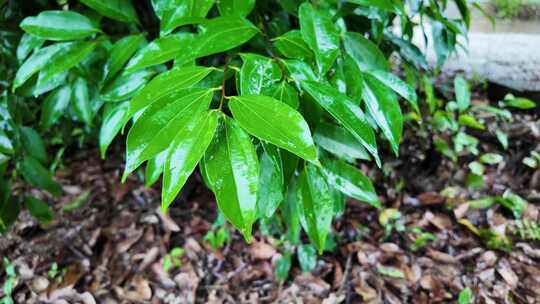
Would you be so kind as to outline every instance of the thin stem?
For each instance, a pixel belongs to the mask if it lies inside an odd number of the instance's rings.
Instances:
[[[226,74],[228,69],[229,57],[227,56],[225,60],[225,63],[223,71],[223,76],[221,88],[221,97],[220,101],[219,110],[221,110],[223,106],[224,101],[225,97],[226,99],[225,92]]]

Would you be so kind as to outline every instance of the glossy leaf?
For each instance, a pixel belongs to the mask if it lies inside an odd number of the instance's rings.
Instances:
[[[26,206],[29,212],[34,218],[38,220],[40,224],[44,224],[44,225],[49,223],[54,219],[54,215],[50,208],[49,208],[48,204],[41,200],[33,197],[27,197],[25,203]]]
[[[466,110],[470,105],[470,91],[469,86],[467,82],[463,77],[459,76],[454,79],[454,87],[456,100],[458,107],[459,111],[462,112]]]
[[[271,97],[251,95],[247,96],[232,97],[229,106],[234,117],[242,127],[251,134],[257,137],[289,151],[313,163],[318,163],[316,150],[311,135],[309,127],[301,114],[289,106]]]
[[[66,83],[66,81],[68,74],[68,70],[63,72],[57,73],[52,76],[45,79],[46,75],[42,73],[39,74],[37,81],[33,90],[32,94],[36,97],[45,93],[53,90]]]
[[[0,153],[7,154],[11,154],[14,152],[13,147],[13,145],[10,139],[4,131],[0,129]]]
[[[164,151],[155,156],[148,161],[145,170],[145,187],[151,187],[158,180],[160,176],[163,172],[166,158],[168,154],[168,150],[164,150]]]
[[[214,4],[215,0],[152,0],[152,4],[156,13],[160,19],[160,33],[162,37],[172,32],[177,27],[187,24],[196,23],[200,22],[207,14]]]
[[[347,93],[346,95],[350,97],[356,104],[360,104],[362,97],[362,88],[363,90],[362,81],[363,83],[362,73],[359,67],[354,60],[349,55],[345,54],[343,61],[343,68],[345,76],[345,80]]]
[[[42,138],[37,131],[30,127],[22,127],[18,130],[20,130],[21,141],[23,148],[27,154],[31,156],[41,162],[46,163],[48,158],[44,142]]]
[[[71,100],[72,91],[70,86],[64,86],[49,94],[45,100],[42,109],[40,123],[44,129],[48,128],[54,124],[59,118],[63,116]]]
[[[330,17],[321,12],[316,10],[310,3],[303,3],[299,9],[299,17],[301,34],[304,40],[314,53],[317,63],[319,75],[324,75],[331,68],[339,53],[339,34],[337,29]]]
[[[73,90],[72,88],[73,94],[72,98],[74,109],[76,114],[85,124],[90,125],[92,121],[93,114],[90,102],[89,91],[87,82],[84,78],[79,77],[75,81],[73,85]]]
[[[82,39],[90,35],[100,32],[100,30],[86,17],[78,13],[71,11],[45,11],[36,16],[27,17],[21,22],[20,26],[24,31],[37,37],[47,40],[54,40],[58,41],[65,40],[71,40]]]
[[[275,98],[275,99],[285,103],[294,109],[298,109],[299,105],[299,97],[297,91],[289,84],[284,80],[279,83],[275,83],[273,84],[262,92],[262,95],[266,95]]]
[[[115,76],[142,45],[144,42],[144,36],[140,34],[134,35],[127,36],[117,41],[113,46],[110,52],[110,55],[104,67],[104,77],[105,75],[104,83],[111,79]]]
[[[394,12],[395,10],[395,6],[392,0],[346,0],[346,2],[348,2],[360,5],[367,7],[376,7],[376,8],[390,12]]]
[[[309,47],[303,39],[302,34],[299,30],[292,30],[280,36],[273,39],[275,47],[278,49],[281,54],[288,58],[295,59],[305,59],[313,57],[313,53]]]
[[[19,61],[22,61],[28,57],[28,56],[33,50],[38,49],[42,46],[45,41],[45,40],[32,35],[27,33],[25,33],[22,37],[17,48],[16,54]]]
[[[193,34],[187,33],[180,33],[159,38],[153,41],[138,51],[131,59],[128,63],[126,68],[126,72],[129,73],[151,66],[163,63],[170,61],[178,56],[182,53],[187,53],[187,48],[194,48],[195,43]]]
[[[130,0],[81,0],[82,3],[98,12],[102,15],[119,21],[128,22],[138,22],[137,13],[132,5]]]
[[[403,119],[400,108],[395,95],[391,90],[378,80],[367,73],[364,78],[363,98],[370,115],[381,129],[384,136],[388,139],[395,154],[397,155],[399,148],[398,148],[402,133],[403,127]]]
[[[180,191],[202,157],[212,140],[218,124],[218,119],[220,114],[216,111],[202,112],[195,114],[188,114],[194,116],[184,125],[182,125],[170,145],[165,162],[164,171],[162,197],[162,209],[166,210],[174,198]]]
[[[417,101],[417,95],[415,90],[409,85],[403,81],[397,76],[391,73],[379,70],[375,70],[370,72],[371,75],[398,94],[409,102],[409,103],[415,112],[420,113]]]
[[[356,159],[370,160],[370,156],[361,143],[349,132],[341,127],[326,123],[320,123],[314,135],[315,142],[322,148],[338,157],[346,160],[353,163]]]
[[[281,71],[278,65],[270,58],[254,54],[241,54],[241,56],[243,63],[240,73],[240,91],[241,95],[259,95],[264,89],[269,87],[281,79]]]
[[[305,81],[302,84],[302,88],[306,91],[327,111],[342,125],[361,142],[364,147],[373,155],[378,165],[380,165],[374,131],[369,124],[365,115],[358,105],[357,105],[345,95],[340,93],[332,87],[315,82]]]
[[[217,4],[219,11],[222,16],[237,16],[244,17],[248,15],[253,9],[257,0],[218,0]]]
[[[41,70],[39,75],[40,81],[46,82],[47,81],[59,73],[66,71],[82,61],[86,56],[92,52],[96,46],[96,42],[74,42],[67,47],[62,49],[58,52],[53,55],[42,70]]]
[[[213,90],[203,89],[186,89],[177,92],[177,94],[165,98],[161,98],[148,107],[137,120],[131,128],[127,136],[126,159],[126,164],[122,181],[143,162],[157,155],[168,147],[175,137],[179,126],[185,125],[191,118],[194,114],[207,109],[213,95]]]
[[[59,196],[61,193],[61,188],[59,184],[54,181],[51,177],[49,172],[43,166],[39,161],[34,158],[30,156],[26,156],[20,164],[20,169],[23,176],[26,182],[33,186],[38,188],[43,189],[56,196]]]
[[[300,206],[299,209],[300,221],[309,238],[317,248],[320,254],[323,251],[327,236],[330,231],[333,214],[334,204],[331,194],[331,190],[319,168],[313,165],[308,164],[305,168],[300,176],[297,192],[297,198]]]
[[[101,124],[99,135],[99,144],[101,157],[104,159],[107,148],[124,125],[124,122],[128,120],[129,102],[124,102],[116,105],[105,115]]]
[[[276,147],[268,144],[264,145],[265,149],[260,158],[259,190],[257,198],[257,207],[260,215],[267,218],[271,218],[284,198],[284,188],[283,168],[280,150]]]
[[[207,176],[217,199],[218,206],[228,221],[241,231],[247,241],[251,240],[252,225],[256,218],[256,207],[259,177],[259,166],[257,156],[249,135],[232,119],[224,117],[223,121],[218,130],[213,142],[205,153],[204,160]]]
[[[367,203],[377,208],[382,207],[371,182],[361,171],[354,167],[338,160],[334,160],[326,162],[322,170],[326,177],[329,184],[348,196]]]
[[[101,94],[101,98],[106,101],[121,101],[126,100],[134,96],[138,91],[144,87],[149,80],[155,73],[155,71],[150,69],[145,69],[133,73],[125,74],[120,75],[113,80],[109,85],[104,88]]]
[[[344,36],[343,41],[346,52],[350,55],[353,60],[357,63],[361,70],[380,70],[389,71],[389,64],[384,55],[376,45],[368,39],[364,37],[359,33],[353,32],[347,32]]]
[[[317,253],[315,247],[310,244],[304,244],[299,246],[297,252],[298,260],[300,264],[300,266],[303,272],[310,272],[315,268],[317,260]]]
[[[303,61],[299,60],[284,60],[285,67],[286,67],[291,77],[297,82],[299,82],[307,80],[312,81],[316,81],[319,79],[318,77],[309,65],[309,64]]]

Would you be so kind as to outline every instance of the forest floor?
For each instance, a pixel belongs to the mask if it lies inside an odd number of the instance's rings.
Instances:
[[[303,273],[295,256],[287,279],[281,284],[274,275],[275,263],[283,252],[277,239],[257,233],[252,244],[246,244],[238,232],[231,228],[231,241],[214,250],[204,238],[216,218],[215,197],[201,185],[199,174],[193,175],[183,196],[170,207],[169,216],[159,211],[160,185],[147,189],[135,175],[124,184],[119,183],[123,165],[123,149],[119,143],[103,162],[94,150],[72,153],[56,177],[63,184],[64,196],[59,199],[51,199],[56,215],[54,221],[43,228],[24,211],[9,234],[0,238],[0,253],[15,266],[16,276],[13,298],[16,303],[214,303],[356,303],[455,303],[461,291],[467,286],[471,288],[476,303],[540,303],[540,228],[535,240],[534,231],[523,231],[510,210],[498,204],[483,208],[472,208],[469,200],[502,193],[509,189],[528,201],[521,220],[540,224],[540,169],[531,169],[522,164],[522,159],[540,143],[540,116],[537,108],[531,112],[517,112],[512,123],[504,126],[510,135],[510,147],[504,151],[493,136],[483,134],[480,145],[482,150],[502,154],[504,160],[496,165],[486,167],[484,187],[471,191],[465,185],[465,172],[470,156],[460,157],[456,164],[433,150],[430,138],[410,127],[404,136],[399,159],[386,154],[383,171],[370,164],[361,167],[373,180],[385,208],[397,208],[401,214],[395,226],[403,228],[386,235],[384,226],[378,221],[380,210],[353,200],[348,200],[345,213],[334,221],[335,248],[319,257],[314,271]],[[181,263],[165,271],[164,261],[174,247],[182,247]],[[6,275],[0,272],[0,286]]]

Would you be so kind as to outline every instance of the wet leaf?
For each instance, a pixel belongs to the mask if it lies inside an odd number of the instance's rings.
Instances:
[[[25,203],[26,206],[29,212],[33,217],[39,221],[39,223],[44,225],[50,223],[54,219],[54,215],[47,203],[43,202],[43,201],[33,197],[27,197]]]
[[[25,33],[22,37],[17,48],[16,54],[19,61],[22,61],[27,58],[29,54],[33,51],[38,49],[42,46],[45,41],[45,40],[27,33]]]
[[[316,250],[314,246],[310,244],[303,244],[298,247],[297,254],[298,258],[302,271],[306,272],[310,272],[315,268],[317,260],[317,254]]]
[[[122,68],[135,53],[143,44],[145,42],[144,37],[141,33],[137,35],[132,35],[124,37],[116,42],[113,46],[110,52],[110,55],[104,67],[104,72],[105,78],[103,82],[106,83],[120,72]]]
[[[389,71],[389,65],[384,55],[376,45],[359,33],[353,32],[347,32],[344,36],[344,46],[346,51],[357,64],[361,70],[365,71],[370,70],[378,70]]]
[[[157,15],[160,19],[160,32],[161,36],[167,35],[176,28],[183,25],[197,23],[201,21],[207,14],[214,4],[215,0],[152,0],[152,4]]]
[[[369,154],[359,141],[349,132],[341,127],[326,123],[320,123],[313,137],[317,145],[338,157],[348,161],[349,162],[353,162],[358,159],[369,160],[371,159]]]
[[[82,3],[100,13],[100,14],[115,20],[127,22],[138,22],[137,13],[132,5],[130,0],[81,0]]]
[[[288,58],[295,59],[307,59],[313,57],[313,53],[309,47],[304,41],[300,30],[293,30],[273,39],[275,47],[278,49],[281,54]]]
[[[47,40],[54,40],[58,41],[65,40],[71,40],[82,39],[93,34],[100,32],[100,30],[86,17],[78,13],[71,11],[45,11],[36,16],[27,17],[21,22],[20,26],[24,31],[37,37]]]
[[[244,17],[248,15],[253,9],[257,0],[218,0],[217,4],[219,11],[222,16],[237,16]]]
[[[72,90],[70,86],[64,86],[50,93],[45,100],[42,109],[40,123],[42,127],[46,129],[51,126],[58,121],[59,118],[63,116],[71,100]]]
[[[240,73],[240,91],[241,95],[259,95],[264,89],[269,87],[281,79],[281,71],[278,65],[270,58],[255,54],[241,54],[241,56],[243,63]]]

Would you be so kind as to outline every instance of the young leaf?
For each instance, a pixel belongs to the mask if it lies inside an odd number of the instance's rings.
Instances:
[[[212,189],[216,195],[218,206],[228,220],[241,231],[247,241],[251,240],[252,225],[256,218],[256,208],[259,174],[259,166],[257,156],[249,135],[241,128],[235,120],[224,117],[213,142],[205,153],[204,160],[207,176]]]
[[[222,16],[237,16],[244,17],[248,15],[253,9],[257,0],[219,0],[217,4],[219,11]]]
[[[389,71],[389,64],[384,55],[376,45],[368,39],[364,37],[359,33],[353,32],[347,32],[344,36],[344,46],[346,51],[362,70],[378,70]]]
[[[45,40],[32,35],[27,33],[25,33],[22,37],[17,48],[16,55],[17,55],[17,59],[18,61],[22,61],[27,58],[27,57],[34,49],[38,49],[42,46],[45,41]]]
[[[76,115],[87,125],[91,124],[93,116],[92,108],[91,107],[88,89],[88,84],[84,78],[79,77],[74,81],[72,92],[73,90],[73,104]]]
[[[288,58],[295,59],[308,59],[313,57],[313,53],[309,47],[304,41],[300,30],[292,30],[280,36],[273,39],[275,47],[278,49],[281,54]]]
[[[141,163],[157,155],[168,147],[175,137],[179,126],[183,126],[190,120],[192,116],[207,109],[212,98],[214,91],[210,89],[202,89],[195,88],[178,91],[175,95],[167,96],[156,101],[144,111],[131,128],[127,136],[126,157],[126,165],[122,180],[125,180],[129,174],[135,170]]]
[[[33,186],[38,188],[43,189],[56,196],[60,195],[62,190],[59,184],[54,181],[51,177],[47,169],[43,167],[39,161],[34,158],[30,156],[25,156],[20,164],[20,170],[26,182]]]
[[[116,42],[113,46],[110,52],[110,55],[104,67],[104,73],[103,73],[105,77],[103,83],[106,83],[115,76],[142,45],[145,41],[143,34],[137,34],[124,37]]]
[[[64,113],[71,100],[71,96],[72,92],[71,87],[66,85],[54,91],[48,95],[43,104],[42,109],[40,123],[43,128],[46,129],[53,125]]]
[[[119,21],[128,22],[138,22],[137,13],[132,5],[130,0],[81,0],[82,3],[91,8],[95,10],[102,15]]]
[[[463,77],[459,76],[454,79],[454,86],[456,98],[457,105],[460,112],[464,111],[469,107],[470,103],[470,91],[469,86],[467,82]]]
[[[243,128],[251,134],[257,137],[289,151],[313,163],[318,163],[317,154],[308,125],[300,113],[289,106],[271,97],[252,95],[246,96],[232,97],[229,106],[233,115],[239,124]]]
[[[326,239],[331,227],[334,207],[334,202],[331,193],[331,189],[326,182],[325,178],[318,167],[308,163],[300,176],[297,192],[297,197],[300,207],[299,206],[300,221],[303,227],[310,239],[315,245],[320,253],[323,251]]]
[[[54,214],[50,209],[47,203],[43,202],[43,201],[33,197],[27,197],[25,204],[30,214],[39,221],[39,223],[44,225],[50,223],[54,218]]]
[[[333,23],[330,17],[321,12],[316,10],[312,5],[306,2],[299,7],[299,14],[300,28],[303,39],[315,54],[318,68],[318,73],[322,75],[326,74],[333,64],[339,53],[339,34],[337,28]]]
[[[183,125],[174,138],[170,145],[165,162],[163,182],[162,199],[162,209],[166,210],[177,194],[178,194],[211,142],[218,124],[219,113],[213,110],[209,112],[201,112],[195,115],[184,125]]]
[[[278,65],[271,59],[260,55],[252,54],[241,54],[241,56],[243,63],[240,73],[240,91],[241,95],[257,95],[261,94],[262,90],[269,87],[281,79],[281,71]]]
[[[90,35],[100,32],[100,30],[86,17],[78,13],[71,11],[43,11],[37,16],[27,17],[21,22],[20,26],[24,31],[42,39],[59,41],[66,40],[73,40],[82,39]]]
[[[358,159],[367,160],[371,159],[369,154],[358,140],[349,132],[341,127],[326,123],[320,123],[315,131],[314,138],[315,142],[323,149],[331,153],[340,158],[344,159],[349,162],[353,162]]]
[[[322,170],[327,178],[328,183],[346,195],[367,203],[377,208],[382,207],[373,186],[371,182],[361,171],[356,168],[338,160],[333,160],[326,163]]]
[[[313,98],[341,124],[359,140],[362,144],[374,157],[378,165],[380,165],[380,161],[377,150],[375,135],[364,114],[358,105],[357,105],[346,96],[330,86],[315,82],[305,80],[302,84],[302,88],[308,92]]]
[[[389,141],[394,152],[397,155],[399,151],[399,145],[403,128],[403,119],[400,108],[395,95],[391,90],[378,80],[367,73],[364,78],[363,98],[366,104],[368,111],[377,124],[381,129],[384,135]]]

